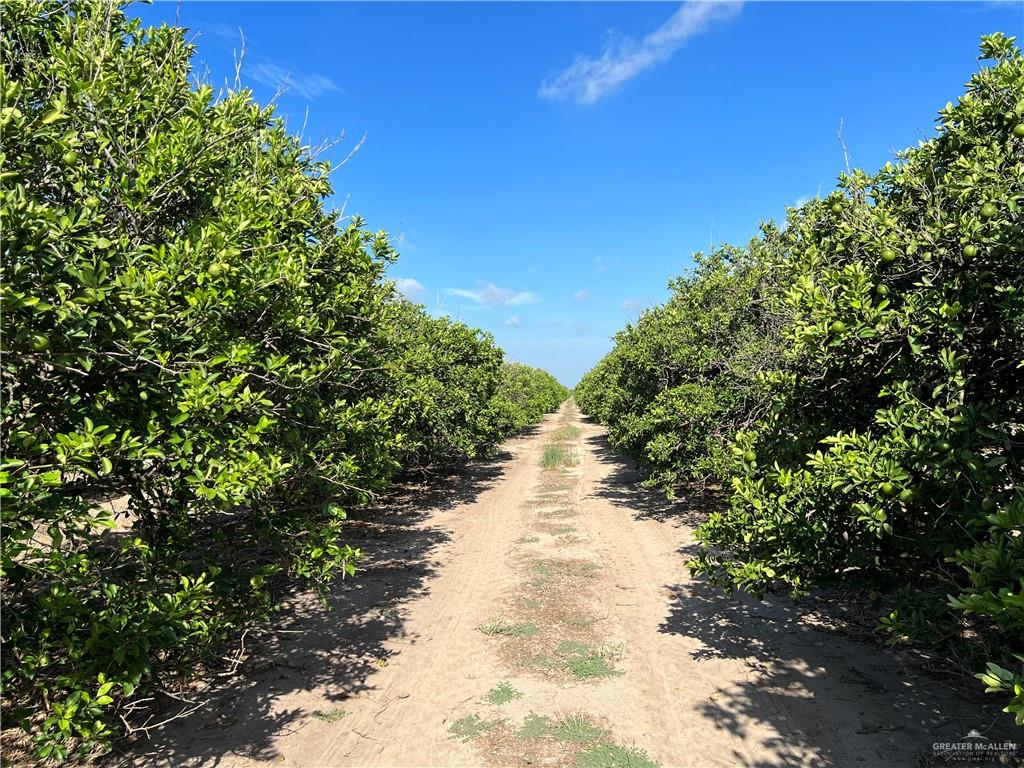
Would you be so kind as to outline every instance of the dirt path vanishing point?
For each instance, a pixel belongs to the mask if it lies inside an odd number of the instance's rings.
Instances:
[[[814,627],[788,599],[766,602],[727,596],[690,577],[683,564],[692,548],[697,512],[638,489],[630,464],[608,448],[602,428],[578,416],[571,402],[529,434],[510,440],[496,460],[474,464],[458,480],[430,493],[409,493],[352,525],[352,539],[365,550],[364,572],[338,588],[332,611],[307,603],[284,610],[239,677],[195,716],[173,723],[115,762],[120,765],[193,766],[578,766],[585,768],[670,766],[917,766],[935,741],[953,741],[993,722],[991,701],[949,686],[922,672],[911,658]],[[990,736],[1006,727],[1000,718]]]

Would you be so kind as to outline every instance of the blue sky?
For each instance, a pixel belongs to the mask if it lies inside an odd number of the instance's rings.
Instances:
[[[874,171],[899,150],[933,134],[935,111],[958,96],[974,69],[979,35],[999,30],[1024,37],[1024,7],[1017,3],[751,2],[726,6],[688,3],[436,3],[161,2],[129,9],[149,24],[176,19],[197,34],[197,64],[215,86],[233,80],[240,28],[246,41],[241,80],[265,103],[285,84],[278,111],[312,143],[346,135],[326,156],[339,162],[365,137],[365,141],[334,177],[335,205],[363,217],[370,228],[389,231],[402,256],[390,273],[417,302],[492,332],[510,358],[546,368],[570,386],[611,347],[610,337],[645,308],[666,299],[666,282],[690,265],[692,253],[719,242],[746,242],[762,220],[782,217],[786,206],[830,189],[845,160],[836,134],[840,126],[853,165]]]

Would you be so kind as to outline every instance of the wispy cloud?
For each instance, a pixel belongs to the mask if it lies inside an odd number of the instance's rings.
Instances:
[[[293,91],[309,99],[315,99],[328,92],[343,92],[341,88],[327,76],[298,69],[285,62],[259,54],[251,46],[254,41],[249,41],[242,28],[217,22],[204,22],[199,29],[200,35],[208,34],[220,39],[222,46],[230,47],[236,59],[241,61],[241,70],[242,74],[277,91]]]
[[[593,261],[594,267],[596,272],[601,273],[605,272],[607,269],[604,259],[600,256],[596,256]]]
[[[620,303],[620,310],[631,313],[635,313],[640,311],[644,305],[642,301],[635,299],[627,299]]]
[[[396,244],[398,249],[405,252],[414,252],[417,250],[417,246],[410,240],[405,232],[401,232],[396,239]]]
[[[540,299],[533,291],[514,291],[497,286],[492,283],[478,281],[476,290],[457,288],[446,288],[444,292],[447,295],[471,300],[478,305],[486,307],[519,306],[536,302]]]
[[[407,278],[395,277],[395,283],[397,290],[407,298],[414,300],[421,296],[425,289],[423,285],[413,278]]]
[[[227,42],[234,44],[241,44],[245,37],[242,26],[235,26],[218,22],[208,21],[200,24],[197,31],[201,34],[211,34]]]
[[[519,327],[521,324],[521,318],[517,315],[511,315],[505,322],[505,326],[510,327]]]
[[[664,24],[638,42],[629,37],[611,36],[600,57],[578,55],[573,63],[563,71],[544,80],[537,93],[540,98],[555,101],[571,101],[581,104],[592,104],[615,91],[635,76],[667,60],[691,37],[701,32],[714,22],[731,18],[739,12],[743,2],[730,2],[686,0]]]
[[[242,71],[253,79],[271,88],[284,91],[291,90],[309,99],[315,99],[328,92],[341,92],[340,88],[328,77],[315,73],[299,71],[281,63],[261,58],[254,61],[245,61]]]
[[[582,289],[577,291],[573,295],[573,299],[578,302],[585,301],[590,298],[590,293],[588,289]]]

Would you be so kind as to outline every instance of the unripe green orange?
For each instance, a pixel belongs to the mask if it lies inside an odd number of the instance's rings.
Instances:
[[[997,209],[995,205],[991,203],[987,203],[982,206],[981,211],[981,215],[986,218],[990,218],[996,215]]]
[[[1024,123],[1019,123],[1013,127],[1013,132],[1014,136],[1024,138]]]
[[[897,255],[895,251],[891,248],[887,248],[883,250],[881,257],[883,262],[887,263],[891,263],[896,260]]]

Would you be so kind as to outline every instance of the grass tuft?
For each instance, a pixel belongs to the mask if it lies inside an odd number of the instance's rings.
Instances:
[[[542,467],[547,470],[551,470],[573,466],[575,461],[572,451],[566,446],[562,444],[554,443],[545,446],[541,462]]]
[[[536,635],[539,631],[539,627],[531,622],[517,623],[513,623],[499,617],[487,621],[477,626],[478,631],[486,635],[493,636],[503,636],[512,637]]]
[[[566,425],[555,431],[552,435],[552,439],[555,441],[566,441],[576,439],[580,434],[581,430],[576,425]]]
[[[583,714],[562,716],[552,731],[552,735],[560,741],[579,742],[597,742],[607,737],[608,731],[595,725]]]
[[[611,744],[600,744],[578,753],[576,759],[576,768],[659,768],[658,764],[653,762],[643,751]]]
[[[336,722],[344,718],[348,714],[345,710],[339,709],[335,709],[327,712],[317,711],[313,713],[316,718],[325,722]]]

